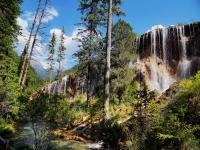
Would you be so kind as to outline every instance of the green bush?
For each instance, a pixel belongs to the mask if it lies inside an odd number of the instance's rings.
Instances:
[[[4,137],[5,136],[9,136],[15,133],[15,129],[12,124],[10,124],[6,123],[2,118],[0,121],[0,135]]]
[[[180,83],[177,89],[178,89],[176,94],[171,96],[167,101],[157,100],[151,101],[148,105],[148,113],[151,114],[148,118],[148,123],[150,127],[148,130],[147,140],[146,141],[147,145],[152,147],[155,149],[165,148],[166,149],[197,149],[200,147],[199,142],[200,144],[200,114],[199,116],[200,108],[200,71],[195,76],[181,82]]]

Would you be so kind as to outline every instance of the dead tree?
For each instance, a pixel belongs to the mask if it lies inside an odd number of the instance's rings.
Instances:
[[[28,58],[25,66],[24,73],[22,80],[22,85],[21,83],[22,87],[25,85],[25,84],[27,77],[28,70],[30,65],[30,61],[33,54],[34,49],[37,39],[38,34],[41,26],[42,24],[43,19],[44,19],[47,7],[50,0],[45,0],[45,2],[44,6],[42,10],[42,12],[40,16],[39,20],[35,33],[33,40],[32,46],[31,47],[30,54]]]
[[[22,61],[20,69],[19,80],[19,84],[22,85],[22,79],[24,75],[25,71],[25,67],[27,62],[27,60],[29,56],[29,49],[31,42],[31,38],[32,38],[36,23],[37,23],[37,20],[39,12],[41,5],[42,0],[38,0],[38,4],[35,14],[34,18],[30,32],[27,43],[26,44],[23,51],[22,57]]]

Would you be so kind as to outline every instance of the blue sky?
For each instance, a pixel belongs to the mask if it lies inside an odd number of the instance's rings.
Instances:
[[[133,26],[136,33],[141,34],[147,30],[152,26],[157,24],[168,25],[180,23],[189,23],[195,21],[200,21],[200,0],[123,0],[122,10],[126,13],[126,17],[122,17],[127,21]],[[74,24],[80,22],[80,14],[77,10],[79,5],[79,0],[51,0],[53,1],[49,4],[53,7],[59,12],[59,16],[50,23],[52,27],[60,27],[64,26],[66,29],[66,33],[69,34],[74,30]],[[22,11],[35,11],[36,1],[38,0],[24,0],[24,2],[22,5]]]
[[[124,0],[122,5],[122,9],[126,14],[126,16],[122,17],[124,19],[132,25],[134,30],[138,34],[142,34],[153,26],[159,24],[165,26],[174,25],[178,23],[190,23],[196,21],[200,21],[200,0]],[[66,69],[71,67],[76,63],[72,55],[77,49],[77,43],[71,40],[77,31],[75,24],[80,22],[80,14],[77,10],[79,5],[79,0],[52,0],[49,7],[51,15],[46,21],[48,25],[46,31],[47,35],[50,35],[51,31],[59,31],[57,30],[65,26],[66,36],[68,39],[68,53],[67,60],[64,64]],[[19,24],[25,25],[24,30],[28,30],[30,28],[31,20],[31,16],[35,9],[36,8],[37,0],[24,0],[21,6],[22,13],[19,19]],[[47,50],[45,50],[45,44],[43,44],[42,52],[41,56],[36,56],[38,60],[45,66],[45,60],[43,55],[47,56]],[[23,46],[22,41],[18,49],[18,53]],[[49,38],[45,37],[46,44]],[[115,18],[114,21],[115,21],[119,18]],[[40,44],[45,43],[44,41]]]

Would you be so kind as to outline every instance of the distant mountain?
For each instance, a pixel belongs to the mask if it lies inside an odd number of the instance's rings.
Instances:
[[[40,62],[33,60],[31,60],[31,65],[36,71],[42,79],[45,79],[46,77],[46,70],[45,70]]]
[[[31,65],[36,71],[42,79],[45,79],[46,77],[46,70],[42,65],[40,62],[33,60],[31,61]],[[57,70],[53,70],[52,74],[52,78],[54,78],[56,76],[57,72]]]

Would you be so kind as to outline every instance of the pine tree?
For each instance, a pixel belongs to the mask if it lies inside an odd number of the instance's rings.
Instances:
[[[134,93],[127,89],[135,90],[133,86],[135,85],[133,79],[135,75],[134,70],[131,65],[135,63],[137,57],[136,52],[136,46],[134,43],[136,36],[136,34],[132,32],[132,27],[128,23],[123,20],[120,19],[118,22],[113,25],[112,36],[112,40],[111,61],[111,68],[112,66],[111,73],[111,80],[110,78],[111,84],[111,90],[112,94],[111,98],[113,97],[118,98],[119,102],[126,99],[127,100],[132,99],[131,95],[135,94]],[[131,88],[131,83],[133,83]],[[129,91],[129,93],[126,92]]]
[[[80,46],[80,51],[75,54],[75,55],[78,59],[81,65],[79,65],[80,70],[82,70],[82,77],[86,79],[87,91],[87,103],[89,104],[90,99],[92,92],[91,94],[92,89],[94,89],[93,81],[95,80],[94,74],[95,74],[94,63],[98,52],[101,48],[100,47],[100,43],[102,42],[102,38],[99,29],[98,31],[98,26],[104,24],[105,18],[105,12],[102,8],[104,4],[101,0],[80,0],[80,5],[79,9],[82,15],[81,20],[83,22],[79,23],[85,28],[79,32],[80,37],[79,42],[81,43]]]
[[[79,41],[81,43],[80,46],[80,51],[75,54],[75,56],[79,58],[78,59],[80,63],[79,67],[82,72],[83,75],[86,80],[87,86],[87,100],[88,102],[92,93],[89,91],[93,91],[95,87],[94,87],[98,82],[98,86],[101,86],[102,78],[104,71],[105,58],[105,53],[104,48],[105,50],[104,38],[101,36],[103,35],[101,31],[102,27],[105,27],[107,23],[107,14],[108,10],[107,6],[108,6],[107,0],[80,0],[80,5],[79,9],[82,15],[81,20],[82,22],[79,24],[83,25],[84,29],[79,32],[80,37],[81,37]],[[119,8],[118,5],[122,2],[118,0],[114,2],[113,8],[112,6],[113,14],[117,15],[121,15],[123,14]],[[99,87],[96,89],[99,90]]]
[[[61,79],[62,73],[62,61],[63,63],[66,48],[64,44],[66,43],[64,43],[65,41],[65,34],[64,27],[63,27],[60,38],[60,44],[58,52],[58,57],[57,61],[59,66],[58,65],[57,78],[60,79]]]
[[[16,114],[18,111],[18,105],[17,98],[20,94],[20,89],[18,83],[18,60],[19,62],[17,55],[13,50],[13,41],[16,37],[17,32],[18,34],[19,28],[16,21],[16,19],[20,12],[20,5],[21,1],[17,0],[2,1],[2,0],[0,2],[0,118],[7,117],[11,114]]]
[[[54,71],[54,63],[55,65],[54,58],[55,53],[56,39],[56,35],[57,34],[53,33],[51,39],[51,40],[49,44],[49,55],[48,59],[49,63],[49,66],[47,70],[47,78],[49,82],[51,82],[52,74],[53,69]]]

